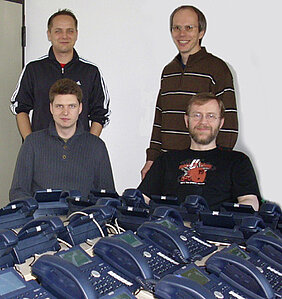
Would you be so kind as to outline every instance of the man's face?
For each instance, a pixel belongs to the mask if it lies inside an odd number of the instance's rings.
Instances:
[[[193,10],[189,9],[181,9],[174,15],[172,27],[173,27],[172,32],[172,37],[175,44],[181,55],[188,56],[191,54],[194,54],[200,50],[200,40],[204,35],[204,31],[199,32],[198,23],[198,16]],[[191,26],[194,28],[189,30],[184,29],[189,27],[186,26]]]
[[[50,110],[54,120],[57,130],[62,130],[67,129],[76,128],[76,123],[80,114],[82,110],[82,104],[78,102],[77,98],[75,95],[69,94],[65,94],[67,95],[55,95],[53,103],[50,103]]]
[[[197,144],[202,145],[209,145],[215,142],[217,136],[220,128],[221,128],[224,122],[224,119],[220,118],[220,109],[218,104],[216,100],[212,100],[202,105],[192,104],[191,109],[189,116],[185,115],[185,122],[187,127],[190,134],[191,139]]]
[[[53,20],[50,31],[49,30],[47,31],[48,39],[52,44],[54,52],[57,54],[72,53],[76,40],[77,40],[78,32],[75,26],[75,22],[73,18],[71,16],[65,15],[57,15]]]

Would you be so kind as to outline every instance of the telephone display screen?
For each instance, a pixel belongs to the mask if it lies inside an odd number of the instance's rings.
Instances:
[[[235,247],[233,248],[228,251],[229,253],[237,256],[242,258],[246,260],[249,260],[250,258],[250,256],[244,251],[237,247]]]
[[[185,277],[202,285],[204,285],[210,281],[211,280],[202,273],[202,272],[195,268],[191,268],[185,272],[181,273],[181,276]]]
[[[176,225],[171,222],[167,220],[162,220],[158,222],[158,223],[167,228],[173,231],[176,231],[178,229]]]
[[[279,240],[280,239],[273,231],[269,230],[263,233],[267,236],[273,237]]]
[[[91,259],[84,253],[80,250],[79,249],[75,249],[75,250],[68,251],[64,253],[59,254],[60,257],[69,262],[70,262],[76,266],[79,267],[83,265],[91,262]]]
[[[14,273],[10,272],[5,272],[0,275],[0,295],[5,295],[13,291],[25,288],[25,285]]]
[[[131,234],[124,234],[117,237],[119,238],[125,242],[133,247],[137,247],[143,244],[135,235]]]

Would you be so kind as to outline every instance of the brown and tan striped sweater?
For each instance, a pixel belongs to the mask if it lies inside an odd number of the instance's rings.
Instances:
[[[150,146],[147,150],[147,160],[155,160],[161,153],[170,150],[181,150],[189,148],[190,144],[189,134],[184,122],[184,116],[188,101],[195,94],[201,92],[212,92],[222,99],[226,108],[225,113],[225,121],[224,125],[221,129],[217,139],[217,144],[222,147],[233,148],[236,142],[238,134],[238,123],[236,102],[232,75],[228,67],[224,61],[207,52],[204,47],[194,55],[190,55],[186,66],[183,68],[180,55],[176,56],[163,70],[161,78],[161,85],[157,101],[154,121],[150,144]]]

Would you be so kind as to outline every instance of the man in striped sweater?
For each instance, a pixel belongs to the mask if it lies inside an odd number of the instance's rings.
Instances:
[[[236,102],[232,75],[228,67],[224,61],[207,52],[205,48],[201,46],[201,42],[206,30],[206,19],[202,12],[192,6],[181,6],[174,10],[170,17],[170,27],[172,38],[179,52],[179,54],[164,68],[161,78],[161,84],[156,106],[150,146],[147,150],[147,156],[145,165],[141,171],[142,179],[143,179],[155,160],[162,152],[166,152],[170,150],[179,150],[188,149],[190,145],[190,141],[189,134],[184,122],[184,115],[187,104],[192,96],[200,92],[212,92],[222,100],[225,106],[225,122],[219,133],[216,141],[217,145],[228,148],[233,148],[236,142],[238,133],[238,124]]]
[[[77,190],[80,191],[83,197],[87,197],[91,189],[99,190],[104,189],[114,192],[115,190],[111,166],[106,146],[102,140],[84,129],[82,123],[78,118],[83,109],[82,102],[82,92],[77,83],[70,79],[65,78],[57,81],[53,84],[50,90],[50,109],[53,119],[50,123],[48,128],[40,131],[33,132],[27,136],[19,152],[9,196],[10,201],[23,197],[29,197],[34,195],[35,191],[46,189]]]

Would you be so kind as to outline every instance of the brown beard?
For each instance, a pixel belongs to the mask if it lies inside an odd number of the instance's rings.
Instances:
[[[204,145],[208,145],[210,143],[214,140],[215,140],[218,134],[220,128],[220,124],[218,127],[213,130],[215,131],[210,130],[210,134],[209,135],[205,135],[205,139],[204,137],[203,139],[201,135],[197,133],[195,129],[191,130],[189,129],[190,137],[198,144]],[[210,128],[211,130],[211,127],[207,127]],[[190,126],[188,127],[190,128]]]

